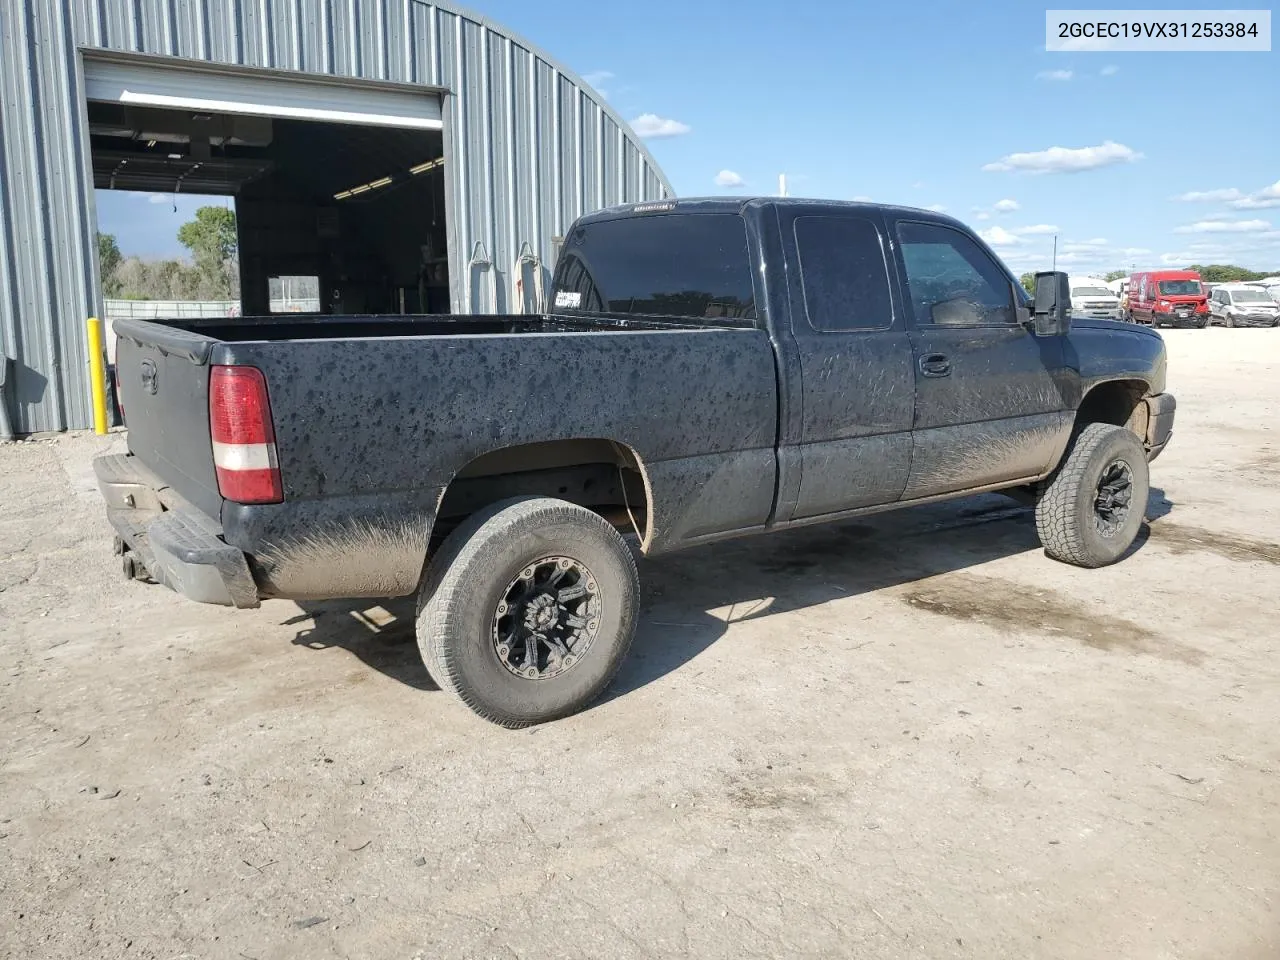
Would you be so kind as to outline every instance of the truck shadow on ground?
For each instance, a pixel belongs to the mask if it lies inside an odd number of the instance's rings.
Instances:
[[[965,500],[702,547],[650,561],[641,559],[642,613],[630,655],[604,699],[612,699],[638,689],[683,666],[722,637],[732,624],[907,584],[1040,548],[1032,508],[995,494]],[[314,650],[344,649],[372,668],[415,689],[438,690],[423,665],[414,637],[414,598],[389,600],[303,601],[300,612],[284,623],[300,628],[292,643]],[[1146,515],[1151,522],[1167,516],[1174,507],[1161,489],[1152,487]],[[1129,554],[1140,551],[1150,535],[1145,523]]]

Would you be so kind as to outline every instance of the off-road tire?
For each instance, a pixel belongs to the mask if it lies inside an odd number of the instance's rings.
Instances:
[[[1130,548],[1143,522],[1149,491],[1149,469],[1144,446],[1127,428],[1094,422],[1079,430],[1054,474],[1044,484],[1036,506],[1037,532],[1046,553],[1054,559],[1085,568],[1096,568],[1117,562]],[[1120,527],[1109,536],[1104,534],[1097,523],[1095,509],[1099,483],[1105,471],[1119,460],[1127,464],[1132,476],[1131,498],[1128,513]]]
[[[634,635],[639,601],[639,578],[632,554],[620,533],[601,517],[577,505],[556,499],[527,497],[503,501],[477,512],[450,534],[430,561],[418,595],[417,641],[431,679],[484,719],[513,729],[572,715],[594,701],[608,686],[624,660]],[[527,679],[512,672],[500,659],[493,640],[493,619],[506,588],[521,571],[547,557],[571,558],[588,568],[600,591],[599,628],[585,653],[566,671],[543,679]]]

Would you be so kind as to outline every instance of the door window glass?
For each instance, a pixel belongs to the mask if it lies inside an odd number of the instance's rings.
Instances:
[[[974,326],[1015,323],[1011,283],[1003,270],[971,238],[956,230],[932,224],[904,222],[897,225],[909,295],[917,323],[924,325],[955,326]]]
[[[893,315],[887,267],[879,229],[868,219],[852,217],[802,217],[795,220],[794,228],[801,269],[804,297],[809,323],[814,330],[826,332],[887,329],[892,325]]]

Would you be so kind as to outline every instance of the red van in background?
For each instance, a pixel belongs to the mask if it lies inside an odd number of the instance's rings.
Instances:
[[[1198,273],[1184,270],[1164,270],[1135,273],[1131,275],[1128,293],[1128,308],[1130,321],[1150,324],[1156,327],[1175,326],[1206,327],[1209,319],[1207,296]]]

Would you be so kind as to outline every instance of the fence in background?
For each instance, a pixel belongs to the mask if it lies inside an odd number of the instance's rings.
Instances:
[[[150,320],[167,318],[184,319],[236,317],[240,315],[241,307],[239,300],[199,301],[106,299],[104,303],[105,319],[137,319]]]

